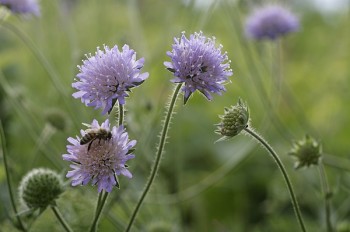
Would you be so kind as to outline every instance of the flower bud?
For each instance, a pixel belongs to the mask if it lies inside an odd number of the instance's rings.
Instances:
[[[239,99],[237,104],[236,105],[231,107],[232,108],[225,108],[225,114],[221,116],[220,115],[221,121],[218,125],[218,130],[215,131],[223,136],[220,140],[224,140],[233,137],[237,135],[244,129],[248,127],[249,117],[249,110],[247,106],[243,103],[241,99]]]
[[[307,134],[303,140],[294,142],[294,144],[291,150],[288,154],[296,157],[298,159],[297,160],[294,166],[295,169],[306,166],[308,167],[311,165],[317,165],[322,154],[322,148],[320,143],[319,143],[313,138],[308,135]]]
[[[29,208],[41,208],[41,209],[45,208],[49,205],[54,203],[54,202],[64,190],[63,182],[60,176],[55,172],[51,170],[42,168],[37,168],[39,169],[34,169],[24,176],[20,184],[19,188],[19,192],[20,200]]]

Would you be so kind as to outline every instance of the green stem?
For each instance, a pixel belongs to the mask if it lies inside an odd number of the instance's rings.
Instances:
[[[325,210],[326,224],[327,228],[327,232],[333,232],[333,230],[331,220],[331,204],[330,200],[332,192],[331,192],[326,175],[324,166],[322,160],[319,165],[319,174],[320,172],[321,185],[322,191],[324,195]]]
[[[119,111],[118,124],[119,126],[123,125],[124,119],[124,108],[122,104],[119,104]]]
[[[107,198],[109,194],[108,192],[101,191],[99,195],[98,202],[96,209],[95,216],[93,220],[93,222],[90,229],[90,232],[94,232],[96,231],[98,222],[103,208],[105,204]]]
[[[63,227],[64,227],[65,231],[70,232],[74,231],[70,228],[70,227],[65,220],[57,207],[53,205],[51,205],[51,209],[52,209],[55,215]]]
[[[136,206],[130,219],[127,227],[125,231],[127,232],[130,231],[130,230],[139,210],[147,194],[148,193],[157,173],[159,168],[163,150],[165,145],[168,130],[176,100],[179,94],[180,88],[181,90],[182,83],[179,83],[175,89],[168,107],[165,120],[163,124],[163,128],[161,134],[155,161],[149,178],[145,188]]]
[[[19,229],[23,231],[27,231],[18,213],[16,206],[12,189],[12,185],[11,185],[9,169],[7,161],[7,152],[5,136],[1,120],[0,121],[0,133],[2,148],[3,157],[7,183],[7,185],[10,197],[11,204],[13,209],[16,216],[19,227]]]
[[[282,88],[282,82],[283,78],[282,73],[282,40],[283,39],[279,38],[272,42],[271,47],[272,53],[272,57],[273,63],[272,61],[271,76],[272,78],[275,86],[274,87],[275,91],[274,92],[275,95],[273,96],[274,100],[273,105],[277,111],[281,100],[283,100],[282,93],[283,93]]]
[[[293,190],[292,184],[289,178],[285,168],[282,162],[277,154],[273,149],[262,137],[252,130],[247,127],[247,128],[243,129],[254,138],[260,142],[263,146],[271,155],[277,164],[280,170],[281,171],[286,183],[291,197],[291,201],[298,221],[303,232],[307,232],[304,225],[303,220],[299,207],[296,197]]]

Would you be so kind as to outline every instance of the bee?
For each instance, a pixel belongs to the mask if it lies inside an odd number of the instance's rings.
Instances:
[[[100,129],[88,129],[86,130],[86,134],[82,137],[80,141],[80,145],[83,145],[88,144],[88,151],[89,151],[93,142],[97,139],[99,140],[99,144],[101,140],[110,140],[112,137],[112,133],[109,131],[103,128],[98,128]]]

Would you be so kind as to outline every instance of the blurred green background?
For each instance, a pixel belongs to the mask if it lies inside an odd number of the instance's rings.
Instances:
[[[224,0],[205,3],[199,1],[149,0],[83,0],[42,0],[40,18],[26,18],[10,16],[0,28],[0,115],[6,135],[12,184],[16,189],[22,176],[35,167],[49,167],[65,175],[69,168],[69,163],[62,160],[61,155],[66,153],[67,138],[77,136],[83,123],[90,123],[94,117],[100,121],[106,118],[70,95],[74,92],[71,85],[85,54],[95,52],[97,47],[129,44],[137,53],[138,58],[145,57],[144,71],[150,72],[150,77],[138,88],[134,89],[127,101],[126,121],[130,137],[138,141],[135,159],[127,162],[134,177],[130,180],[121,176],[121,189],[112,192],[100,224],[100,231],[123,231],[148,177],[154,158],[165,107],[173,88],[171,73],[164,68],[163,61],[170,61],[165,52],[171,50],[174,36],[178,38],[183,30],[188,34],[199,31],[210,37],[214,35],[228,53],[234,73],[223,96],[215,96],[210,103],[198,92],[183,106],[180,99],[173,120],[160,171],[133,227],[133,231],[299,231],[284,181],[276,165],[266,151],[254,143],[251,138],[241,135],[228,141],[213,144],[219,137],[214,131],[224,108],[236,103],[239,96],[248,103],[253,126],[264,136],[280,155],[291,177],[308,231],[325,231],[323,202],[317,166],[297,171],[293,169],[293,159],[287,155],[293,140],[300,140],[307,132],[322,142],[327,173],[333,193],[332,202],[332,221],[339,231],[350,231],[350,161],[349,157],[350,105],[350,27],[349,4],[336,11],[321,11],[309,1],[288,1],[289,6],[300,19],[300,31],[283,38],[279,47],[273,42],[257,42],[244,38],[244,21],[251,8],[269,1],[246,1]],[[67,220],[76,231],[85,231],[90,224],[97,195],[96,187],[69,187],[58,201],[58,205]],[[4,168],[1,161],[0,172],[0,231],[14,231],[9,218],[13,216],[8,193]],[[32,231],[63,231],[50,210],[46,210],[32,225]],[[53,112],[64,116],[64,126],[54,126],[50,116]],[[277,88],[274,81],[277,64],[283,74],[281,87]]]

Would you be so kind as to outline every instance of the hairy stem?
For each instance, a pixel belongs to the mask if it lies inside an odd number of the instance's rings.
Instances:
[[[103,208],[106,202],[107,196],[108,198],[109,193],[104,191],[101,191],[99,195],[98,201],[96,209],[95,216],[93,220],[93,222],[90,229],[90,232],[95,232],[97,228],[98,222],[100,218],[102,211]]]
[[[247,128],[244,129],[247,133],[257,140],[270,154],[273,158],[277,164],[280,170],[281,171],[287,186],[290,194],[292,204],[298,221],[303,232],[306,232],[306,228],[305,228],[303,220],[299,207],[296,197],[293,190],[292,184],[289,178],[285,168],[282,162],[277,154],[269,144],[264,140],[262,136],[259,135],[255,132],[247,127]]]
[[[52,209],[56,217],[64,228],[66,232],[71,232],[73,231],[63,217],[59,210],[57,206],[51,205],[51,209]]]
[[[14,195],[12,190],[12,186],[10,178],[10,174],[8,165],[7,160],[7,152],[5,136],[1,120],[0,121],[0,134],[2,147],[3,159],[5,170],[6,176],[6,180],[9,193],[12,207],[16,216],[20,231],[27,231],[19,215],[17,210],[14,198]]]
[[[168,130],[169,126],[171,120],[174,107],[182,85],[182,83],[177,85],[172,96],[169,106],[168,106],[165,120],[163,124],[163,127],[157,152],[153,167],[147,183],[143,192],[136,206],[130,219],[127,227],[125,231],[127,232],[130,231],[130,230],[139,210],[147,194],[148,193],[157,173],[159,168],[163,150],[165,145]]]

